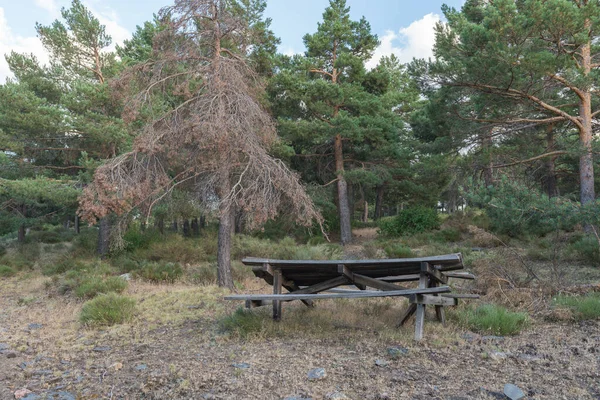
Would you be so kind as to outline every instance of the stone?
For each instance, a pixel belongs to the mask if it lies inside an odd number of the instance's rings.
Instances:
[[[250,368],[250,364],[242,362],[243,363],[233,363],[232,366],[239,369],[248,369]]]
[[[111,350],[111,347],[109,346],[97,346],[92,349],[95,352],[106,352]]]
[[[33,393],[29,390],[25,388],[23,388],[14,392],[14,395],[15,399],[22,399],[29,394]]]
[[[388,365],[389,364],[386,360],[380,359],[376,359],[375,361],[375,365],[380,367],[384,367]]]
[[[49,400],[76,400],[76,396],[71,393],[66,391],[53,391],[55,392],[50,392],[46,394],[46,399]]]
[[[27,395],[26,396],[21,398],[23,400],[41,400],[41,397],[39,395],[32,393],[31,393]]]
[[[409,350],[406,348],[398,346],[393,346],[395,347],[390,347],[387,349],[387,353],[390,357],[395,358],[402,356],[404,356],[408,354]]]
[[[282,400],[314,400],[310,397],[298,396],[289,396],[287,397],[286,397]]]
[[[131,279],[131,275],[130,273],[126,273],[121,275],[118,277],[126,281],[130,281]]]
[[[513,384],[507,383],[504,387],[504,393],[509,399],[513,400],[517,400],[521,399],[525,397],[525,393],[519,388]]]
[[[331,393],[326,396],[326,399],[335,400],[350,400],[350,398],[340,391],[336,391],[336,392]]]
[[[324,368],[316,368],[311,370],[310,370],[307,375],[309,380],[320,380],[325,378],[326,376],[326,372]]]
[[[11,347],[8,344],[4,343],[0,343],[0,352],[2,352],[9,349]]]
[[[148,368],[146,364],[139,364],[135,366],[135,369],[138,371],[143,371],[147,369]]]
[[[10,359],[15,358],[17,357],[17,353],[13,352],[6,352],[6,357]]]
[[[27,328],[29,330],[33,330],[40,329],[44,326],[42,324],[34,323],[30,323]]]
[[[481,338],[482,342],[503,342],[505,339],[506,338],[502,336],[488,335],[486,336],[482,336]]]
[[[46,376],[54,374],[52,370],[36,370],[32,372],[33,377],[34,376]]]
[[[494,360],[495,361],[499,361],[505,359],[509,356],[509,354],[504,352],[490,352],[489,355],[490,359]]]

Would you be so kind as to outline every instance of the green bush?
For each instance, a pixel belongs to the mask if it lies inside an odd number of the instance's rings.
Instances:
[[[117,293],[121,293],[127,288],[127,282],[122,278],[113,276],[105,278],[98,276],[91,275],[86,277],[80,281],[74,289],[74,292],[77,297],[83,299],[90,299],[95,297],[100,294]]]
[[[205,238],[193,239],[184,238],[179,235],[170,235],[159,241],[150,243],[147,249],[142,248],[138,249],[133,253],[134,257],[141,260],[175,262],[186,264],[196,263],[207,260],[208,256],[201,244]],[[216,249],[214,256],[216,260]]]
[[[144,262],[139,269],[135,271],[135,275],[147,280],[154,282],[165,282],[172,283],[183,275],[183,270],[180,264],[176,263],[154,262]]]
[[[379,221],[380,232],[387,236],[398,236],[417,233],[424,232],[439,228],[440,224],[440,220],[437,211],[433,209],[422,207],[415,207],[401,210],[399,214],[393,217],[383,218]]]
[[[69,271],[80,271],[89,267],[86,264],[80,260],[76,259],[71,256],[64,256],[56,262],[47,266],[42,272],[46,275],[53,275],[65,273]]]
[[[404,245],[400,243],[390,244],[385,246],[384,250],[387,256],[391,258],[409,258],[413,256],[413,252],[409,247]]]
[[[48,230],[32,230],[26,237],[26,243],[38,242],[50,244],[60,243],[62,242],[71,241],[76,234],[72,231],[64,228],[62,226],[58,227],[54,227]]]
[[[112,325],[122,323],[128,321],[133,317],[135,309],[135,300],[113,293],[102,295],[88,301],[83,306],[79,318],[80,322],[87,325]]]
[[[94,227],[83,227],[78,235],[76,235],[74,241],[73,241],[75,253],[81,255],[95,255],[97,250],[98,238],[98,229]]]
[[[444,242],[456,242],[460,241],[461,237],[461,233],[459,229],[455,228],[447,228],[441,230],[434,235],[436,240]]]
[[[556,306],[560,306],[570,308],[573,312],[575,318],[579,320],[590,320],[600,318],[600,293],[591,293],[584,296],[571,296],[561,295],[555,298],[553,302]]]
[[[159,241],[164,238],[157,229],[151,228],[147,228],[146,230],[142,230],[139,225],[134,225],[129,228],[123,236],[123,238],[126,244],[124,251],[132,251],[138,249],[145,249],[149,248],[151,244]]]
[[[568,245],[567,250],[568,252],[585,261],[591,264],[598,265],[600,262],[600,247],[596,238],[591,236],[583,236]]]
[[[15,275],[16,273],[16,271],[12,268],[6,265],[0,265],[0,277],[10,277]]]
[[[512,312],[503,307],[491,304],[487,304],[474,308],[469,308],[458,311],[457,314],[459,322],[473,331],[493,334],[496,335],[513,335],[517,334],[525,327],[528,322],[528,314],[519,312]]]
[[[6,247],[4,245],[0,245],[0,257],[4,256],[7,252]]]

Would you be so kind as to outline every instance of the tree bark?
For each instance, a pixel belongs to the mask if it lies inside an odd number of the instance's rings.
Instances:
[[[586,89],[581,93],[580,100],[580,119],[581,123],[580,132],[580,139],[582,150],[580,157],[580,192],[581,204],[584,205],[595,201],[594,175],[592,145],[592,113],[591,109],[592,105],[590,89]],[[585,76],[590,75],[592,63],[591,54],[591,43],[589,42],[582,47],[582,65]],[[591,21],[587,20],[585,25],[591,27]]]
[[[338,208],[340,223],[340,236],[341,244],[345,245],[351,242],[352,238],[349,202],[348,197],[348,186],[343,176],[344,168],[342,145],[342,139],[339,133],[335,138],[335,142],[334,149],[337,178],[338,200]]]
[[[384,191],[385,185],[383,184],[376,186],[376,200],[374,216],[374,220],[379,220],[382,216]]]
[[[206,226],[206,220],[205,216],[201,216],[200,219],[200,229],[204,229]]]
[[[74,225],[75,233],[78,234],[80,233],[80,222],[79,215],[77,214],[75,214]]]
[[[191,226],[192,234],[194,237],[199,237],[200,235],[200,230],[199,225],[198,218],[193,218],[191,222]]]
[[[172,226],[171,228],[173,232],[177,233],[178,231],[178,224],[177,220],[173,220],[172,222]]]
[[[218,286],[225,287],[232,289],[234,288],[231,267],[231,243],[233,219],[233,214],[230,209],[226,214],[221,216],[219,220],[218,237],[218,251],[217,255],[218,275]]]
[[[365,199],[364,204],[364,206],[362,222],[367,223],[365,222],[369,222],[368,221],[369,208],[368,203]]]
[[[98,238],[97,253],[100,258],[103,259],[107,256],[109,252],[110,238],[110,224],[109,217],[107,216],[100,219],[99,223]]]
[[[183,224],[183,233],[184,237],[191,237],[191,234],[190,223],[188,219],[184,219]]]

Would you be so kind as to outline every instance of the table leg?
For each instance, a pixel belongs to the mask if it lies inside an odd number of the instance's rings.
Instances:
[[[275,269],[273,271],[273,294],[282,294],[282,275],[281,270]],[[273,319],[277,321],[281,320],[282,310],[282,302],[279,300],[273,300]]]
[[[424,325],[426,305],[424,304],[417,304],[416,307],[415,337],[415,341],[420,341],[423,336],[423,325]],[[422,263],[422,265],[418,287],[423,289],[428,288],[430,284],[430,280],[428,276],[424,271],[426,271],[426,263]]]

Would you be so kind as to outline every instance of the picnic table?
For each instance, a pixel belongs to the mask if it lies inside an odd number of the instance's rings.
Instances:
[[[434,306],[437,318],[440,322],[445,323],[444,307],[456,305],[459,298],[478,298],[475,294],[452,293],[452,289],[447,285],[449,278],[466,279],[475,279],[474,275],[461,271],[464,267],[461,253],[457,253],[430,257],[393,259],[349,260],[279,260],[256,258],[245,258],[241,261],[252,268],[253,273],[273,287],[273,294],[246,294],[225,296],[225,300],[245,300],[247,307],[260,306],[272,302],[274,320],[280,320],[282,315],[282,302],[295,300],[299,300],[309,307],[315,306],[313,301],[319,299],[346,298],[363,298],[400,296],[409,298],[409,306],[399,318],[399,326],[404,324],[416,313],[415,332],[415,340],[422,340],[426,305]],[[397,283],[417,281],[417,288],[408,288]],[[347,285],[354,285],[356,289],[341,289]],[[282,293],[284,287],[289,293]]]

